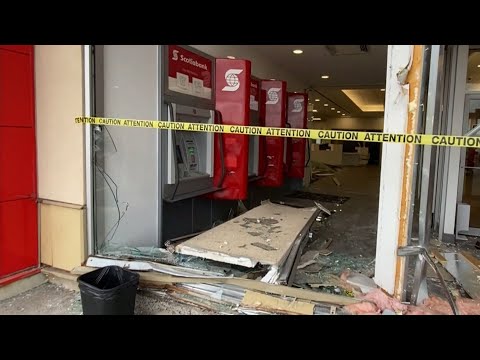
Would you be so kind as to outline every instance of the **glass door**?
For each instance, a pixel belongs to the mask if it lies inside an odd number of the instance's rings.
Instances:
[[[469,205],[469,231],[458,232],[465,235],[480,235],[480,149],[476,148],[462,148],[459,188],[459,198],[462,204]],[[464,134],[472,136],[480,136],[480,94],[466,95],[464,118]],[[479,127],[478,131],[473,130],[477,127]]]

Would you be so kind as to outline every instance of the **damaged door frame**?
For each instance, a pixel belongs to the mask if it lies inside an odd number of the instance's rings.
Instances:
[[[430,244],[433,218],[432,212],[434,196],[437,148],[437,146],[423,146],[421,151],[422,155],[422,163],[420,178],[421,183],[420,191],[419,214],[418,243],[426,252]],[[443,91],[444,81],[444,45],[432,45],[431,51],[428,81],[428,95],[423,107],[425,114],[424,128],[422,133],[429,134],[439,134],[441,95]],[[417,256],[412,294],[411,299],[411,303],[421,302],[428,297],[428,293],[426,279],[426,261],[428,261],[428,252],[427,255],[421,255]]]
[[[395,150],[385,151],[382,161],[385,166],[381,172],[375,277],[376,283],[385,290],[399,299],[404,300],[406,293],[406,259],[398,256],[397,248],[406,246],[411,239],[412,219],[416,205],[411,203],[418,199],[411,193],[415,190],[415,181],[420,185],[419,218],[419,247],[428,248],[433,224],[438,231],[440,240],[446,242],[455,240],[455,217],[458,199],[460,162],[460,148],[453,147],[438,149],[428,146],[422,147],[421,165],[418,179],[415,179],[417,164],[408,145],[401,145],[405,150],[404,158]],[[416,116],[418,131],[422,133],[439,133],[449,135],[462,135],[466,80],[466,71],[469,45],[447,46],[433,45],[429,70],[422,73],[419,51],[415,52],[420,46],[414,46],[409,65],[399,66],[407,61],[406,50],[394,45],[389,47],[386,102],[385,109],[385,132],[411,132],[414,112],[418,114],[419,106],[423,106],[422,97],[422,84],[428,83],[428,96],[425,109],[420,109],[426,113],[425,128],[419,123],[421,116]],[[414,287],[411,298],[413,302],[421,301],[425,296],[425,261],[419,261],[416,265]],[[407,96],[409,98],[408,109],[408,117],[404,108]],[[387,150],[396,144],[384,144],[384,149]],[[401,183],[401,190],[395,187]],[[403,94],[399,89],[403,86]],[[400,180],[394,178],[400,176]]]
[[[408,238],[411,226],[410,215],[412,198],[411,193],[415,181],[413,177],[414,161],[414,145],[408,144],[394,144],[384,143],[382,151],[382,164],[380,182],[375,274],[374,280],[381,288],[400,299],[405,296],[404,286],[406,263],[405,258],[397,257],[397,251],[399,247],[408,245]],[[417,126],[422,78],[423,60],[425,49],[425,45],[388,45],[384,133],[415,133]]]
[[[439,226],[439,240],[443,242],[455,242],[455,229],[458,195],[459,172],[460,172],[461,149],[458,147],[449,147],[445,149],[445,158],[443,182],[443,190],[441,198]],[[469,45],[459,45],[453,47],[450,87],[449,110],[447,121],[447,125],[446,134],[460,136],[463,134],[463,119],[465,99],[468,56],[469,50]]]

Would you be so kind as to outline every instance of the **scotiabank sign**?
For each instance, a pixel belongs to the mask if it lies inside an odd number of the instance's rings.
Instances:
[[[169,90],[207,99],[212,99],[212,61],[176,45],[168,45],[168,88]]]
[[[254,79],[251,79],[250,84],[250,109],[256,111],[258,111],[259,98],[260,88],[259,90],[260,85],[259,81]]]

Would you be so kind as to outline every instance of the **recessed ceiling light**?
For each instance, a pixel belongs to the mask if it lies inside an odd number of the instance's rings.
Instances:
[[[342,111],[337,111],[337,113],[340,113]]]
[[[330,77],[327,75],[322,75],[321,78],[323,79],[327,79]]]
[[[227,56],[228,59],[235,59],[235,57],[233,56]]]
[[[316,102],[319,102],[321,100],[319,99],[315,99]]]
[[[268,80],[274,81],[277,79],[270,79]]]
[[[293,50],[293,53],[296,54],[302,54],[303,52],[303,50],[299,49]]]
[[[318,112],[318,110],[314,109],[313,112]]]
[[[323,105],[326,107],[329,105],[326,103]]]
[[[334,106],[333,108],[332,106],[331,110],[335,110]]]
[[[385,91],[385,88],[383,88],[381,89],[379,90],[383,92]]]
[[[480,68],[480,64],[478,65],[476,66]]]
[[[345,116],[347,114],[343,113],[342,112],[342,116]]]

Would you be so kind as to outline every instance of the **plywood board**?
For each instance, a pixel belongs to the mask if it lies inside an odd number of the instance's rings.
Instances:
[[[50,236],[50,230],[47,224],[49,222],[45,219],[51,219],[51,216],[50,212],[51,206],[45,206],[41,204],[38,204],[40,217],[40,255],[41,263],[45,265],[53,266],[53,251],[52,236]]]
[[[313,315],[314,309],[314,304],[295,300],[285,300],[268,295],[252,291],[247,290],[242,300],[241,305],[246,307],[269,311],[272,311],[280,313],[292,314]]]
[[[86,258],[85,223],[85,209],[74,209],[70,207],[66,207],[44,204],[40,204],[41,222],[41,258],[45,263],[57,268],[70,271],[75,267],[80,266]]]
[[[258,263],[269,265],[280,265],[288,254],[291,247],[299,234],[314,214],[317,208],[309,208],[299,209],[267,202],[241,215],[176,246],[175,252],[247,267],[253,267]],[[259,242],[274,248],[276,250],[267,250],[251,245]]]
[[[435,249],[431,251],[432,255],[443,265],[446,263],[446,259],[445,258],[439,251],[440,250]]]

